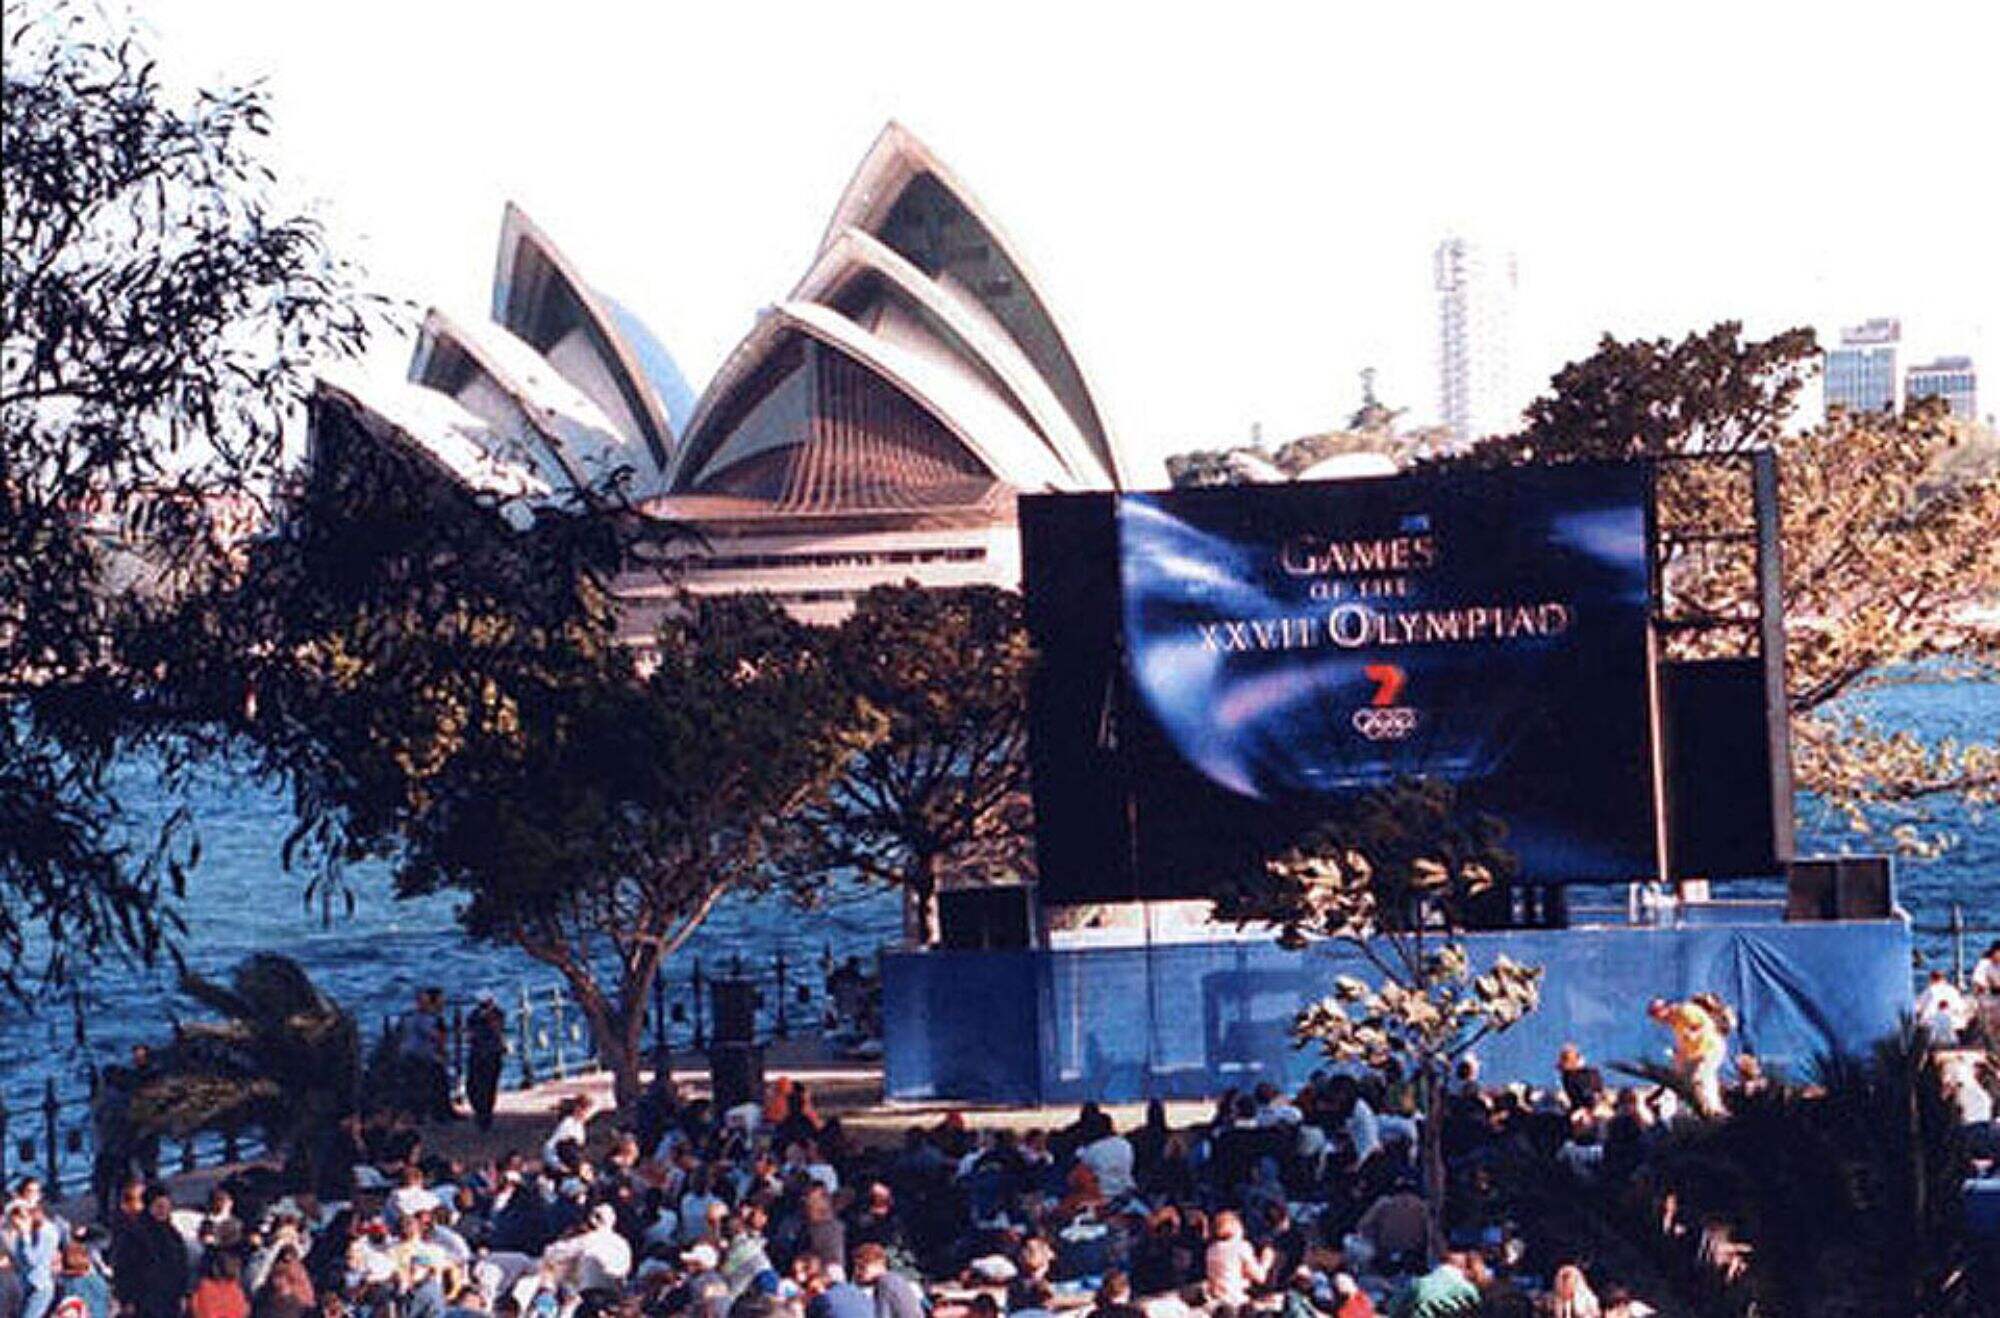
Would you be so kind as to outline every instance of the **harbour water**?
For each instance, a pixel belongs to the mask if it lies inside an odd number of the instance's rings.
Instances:
[[[398,902],[382,866],[354,866],[348,875],[357,899],[353,913],[324,917],[304,902],[304,879],[283,869],[279,851],[292,819],[281,793],[220,769],[207,773],[185,798],[168,799],[142,765],[134,764],[121,777],[120,790],[140,829],[184,803],[198,820],[203,854],[180,909],[186,925],[184,951],[191,969],[218,976],[254,950],[279,950],[300,960],[320,984],[368,1025],[403,1008],[419,985],[440,984],[461,1001],[488,989],[508,1000],[524,982],[548,984],[553,975],[514,950],[470,943],[456,930],[450,896]],[[52,1075],[66,1092],[81,1092],[88,1063],[118,1058],[132,1042],[167,1037],[175,1015],[191,1009],[172,992],[173,973],[110,961],[95,968],[83,985],[82,1011],[57,1003],[31,1013],[0,1000],[0,1104],[17,1113],[30,1107]],[[673,976],[682,981],[697,957],[712,971],[736,955],[765,966],[782,950],[795,970],[816,978],[823,956],[868,955],[899,932],[899,903],[893,893],[837,883],[821,907],[803,914],[781,900],[737,898],[721,903],[679,958]],[[1936,809],[1928,825],[1952,835],[1955,843],[1938,858],[1899,861],[1898,898],[1918,927],[1917,946],[1926,964],[1948,967],[1950,950],[1942,931],[1956,902],[1970,924],[2000,925],[2000,812],[1975,813],[1951,803]],[[1988,739],[2000,724],[2000,685],[1918,680],[1867,696],[1887,724],[1910,727],[1926,738]],[[1801,850],[1816,853],[1880,850],[1887,839],[1855,834],[1831,811],[1804,799],[1800,804]],[[1718,896],[1781,897],[1782,882],[1729,885]]]

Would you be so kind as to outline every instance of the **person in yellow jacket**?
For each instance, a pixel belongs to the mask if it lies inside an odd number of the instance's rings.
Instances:
[[[1723,1111],[1719,1082],[1720,1070],[1727,1053],[1727,1027],[1712,1010],[1693,999],[1680,1002],[1655,999],[1648,1006],[1648,1016],[1671,1031],[1674,1039],[1673,1068],[1689,1082],[1695,1093],[1697,1109],[1705,1116],[1715,1116]]]

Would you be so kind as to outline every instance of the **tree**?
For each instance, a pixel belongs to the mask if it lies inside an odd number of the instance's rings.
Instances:
[[[598,506],[544,505],[510,521],[490,499],[466,488],[397,432],[326,391],[314,404],[315,463],[278,536],[259,550],[240,583],[186,623],[220,626],[255,640],[180,684],[180,697],[241,729],[266,772],[292,783],[300,835],[332,864],[315,882],[337,888],[340,860],[374,854],[394,862],[398,894],[460,893],[460,923],[475,937],[518,949],[562,974],[589,1023],[622,1105],[638,1096],[644,1019],[658,971],[728,893],[777,882],[776,850],[795,836],[781,825],[812,804],[874,727],[825,656],[826,640],[759,598],[684,599],[644,657],[618,640],[606,579],[626,554],[631,529]]]
[[[868,740],[871,725],[824,655],[822,638],[758,596],[696,599],[663,626],[654,669],[642,681],[593,683],[540,710],[524,705],[517,752],[491,763],[469,763],[431,781],[431,800],[416,818],[398,888],[406,896],[451,889],[467,896],[460,920],[473,936],[517,947],[562,974],[589,1023],[621,1108],[637,1099],[650,990],[661,968],[727,894],[771,888],[782,872],[777,851],[794,836],[786,824],[824,795],[851,754]]]
[[[262,93],[228,87],[175,98],[159,87],[150,56],[129,36],[107,29],[91,5],[61,5],[36,21],[10,3],[0,116],[0,640],[0,990],[19,995],[66,978],[78,957],[112,947],[150,958],[169,945],[175,924],[161,898],[179,887],[188,853],[170,833],[136,851],[114,841],[117,812],[104,771],[118,749],[145,742],[171,769],[173,738],[130,716],[172,674],[134,664],[120,647],[133,621],[172,608],[178,590],[233,569],[231,519],[268,490],[315,361],[358,351],[371,316],[313,220],[277,208],[261,151],[270,120]]]
[[[1956,446],[1961,430],[1933,400],[1899,415],[1845,414],[1798,432],[1785,430],[1801,389],[1817,369],[1818,350],[1810,330],[1793,330],[1764,341],[1744,341],[1738,324],[1726,323],[1684,340],[1624,343],[1606,336],[1594,356],[1564,368],[1530,409],[1520,434],[1482,442],[1457,462],[1482,465],[1775,450],[1779,468],[1787,684],[1797,785],[1843,811],[1857,828],[1869,827],[1869,806],[1909,807],[1940,795],[1990,803],[2000,791],[2000,742],[1932,745],[1861,712],[1853,698],[1895,681],[1912,664],[1948,657],[1967,671],[2000,674],[2000,629],[1989,616],[2000,590],[2000,480],[1978,469],[1944,482],[1936,475]],[[1684,616],[1725,622],[1754,608],[1756,583],[1743,555],[1708,545],[1668,545],[1662,568],[1668,591]],[[1661,469],[1661,525],[1695,531],[1739,529],[1748,523],[1747,484],[1725,464],[1674,464]],[[1708,642],[1695,635],[1674,637],[1669,654],[1695,658]]]
[[[1263,881],[1217,902],[1219,917],[1275,924],[1281,945],[1294,948],[1330,938],[1358,951],[1378,976],[1373,984],[1352,976],[1339,976],[1333,994],[1305,1007],[1292,1026],[1298,1046],[1318,1046],[1329,1059],[1382,1066],[1393,1060],[1417,1080],[1423,1107],[1422,1162],[1435,1251],[1439,1244],[1447,1184],[1442,1142],[1444,1086],[1456,1061],[1487,1037],[1516,1023],[1539,1006],[1541,971],[1500,956],[1476,973],[1460,936],[1468,909],[1516,876],[1519,864],[1504,845],[1504,826],[1492,818],[1460,810],[1453,786],[1437,780],[1404,780],[1369,793],[1347,812],[1268,860]]]
[[[277,954],[256,954],[237,965],[226,986],[194,974],[182,977],[181,992],[221,1015],[221,1020],[180,1025],[171,1044],[154,1051],[152,1068],[135,1080],[105,1138],[117,1147],[135,1147],[148,1138],[169,1135],[184,1139],[199,1131],[259,1130],[269,1151],[283,1158],[293,1181],[311,1185],[318,1149],[340,1119],[355,1110],[361,1062],[359,1029],[352,1016],[320,992],[296,962]]]
[[[1965,1225],[1961,1188],[1970,1153],[1957,1110],[1943,1088],[1935,1055],[1916,1030],[1907,1028],[1864,1053],[1827,1055],[1816,1060],[1812,1085],[1737,1096],[1722,1120],[1678,1123],[1656,1132],[1641,1175],[1628,1184],[1580,1174],[1546,1157],[1511,1161],[1495,1169],[1502,1207],[1549,1256],[1594,1258],[1666,1311],[1708,1315],[1967,1315],[1992,1312],[2000,1282],[2000,1259],[1981,1260]],[[1702,1238],[1719,1227],[1750,1247],[1733,1279],[1702,1255]]]
[[[906,933],[925,945],[938,940],[937,892],[947,874],[1019,874],[1027,865],[1026,683],[1031,654],[1018,594],[990,587],[932,590],[910,585],[872,588],[831,638],[831,660],[850,689],[885,722],[886,734],[853,758],[823,803],[800,821],[814,844],[808,853],[820,868],[849,867],[869,879],[900,886],[906,895]]]

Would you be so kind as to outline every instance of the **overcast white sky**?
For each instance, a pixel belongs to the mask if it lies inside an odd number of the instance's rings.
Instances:
[[[2000,5],[1252,5],[630,3],[462,4],[430,0],[152,0],[143,13],[157,53],[175,79],[268,79],[279,123],[278,164],[297,191],[316,199],[383,291],[484,316],[502,202],[518,199],[597,284],[649,319],[698,389],[762,306],[782,296],[809,262],[830,208],[882,122],[899,117],[950,162],[1027,255],[1120,434],[1156,454],[1244,439],[1255,420],[1273,440],[1335,424],[1358,402],[1357,370],[1377,365],[1381,396],[1423,422],[1437,415],[1430,249],[1454,227],[1519,253],[1522,372],[1530,384],[1590,349],[1598,334],[1674,335],[1736,317],[1756,332],[1901,315],[1907,358],[1969,351],[1983,368],[1982,413],[2000,393]]]

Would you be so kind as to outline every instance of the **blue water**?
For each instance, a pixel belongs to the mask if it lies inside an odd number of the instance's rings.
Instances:
[[[283,869],[279,849],[292,821],[283,796],[222,768],[203,775],[184,799],[198,819],[203,853],[180,909],[187,926],[183,951],[194,970],[220,976],[250,951],[278,949],[301,960],[320,984],[368,1024],[403,1008],[419,985],[442,984],[459,1001],[489,989],[508,1001],[524,982],[549,984],[552,974],[516,951],[470,943],[455,929],[451,896],[397,902],[383,866],[355,865],[348,876],[357,897],[355,912],[326,919],[303,902],[304,879]],[[166,1037],[177,1009],[172,972],[111,962],[98,966],[84,985],[83,1040],[77,1039],[77,1015],[64,1005],[25,1014],[13,1004],[0,1001],[0,1101],[17,1113],[53,1074],[66,1091],[79,1092],[87,1060],[120,1057],[131,1042]],[[734,954],[766,966],[779,950],[812,977],[823,954],[870,953],[899,932],[899,905],[892,893],[837,884],[822,908],[805,914],[777,899],[734,898],[721,904],[669,970],[672,981],[682,983],[697,956],[712,970]],[[1955,836],[1955,845],[1938,859],[1901,861],[1898,897],[1917,925],[1919,953],[1932,965],[1949,965],[1948,939],[1940,932],[1955,901],[1972,924],[2000,925],[2000,815],[1969,811],[1952,803],[1938,809],[1924,821]],[[1867,704],[1892,726],[1909,726],[1926,738],[1988,739],[2000,724],[2000,686],[1921,681],[1869,694]],[[1804,853],[1880,850],[1887,839],[1853,834],[1834,813],[1802,800],[1799,839]],[[174,805],[143,766],[134,764],[120,778],[121,795],[139,828],[164,818]],[[1781,883],[1726,887],[1718,896],[1780,896]]]

